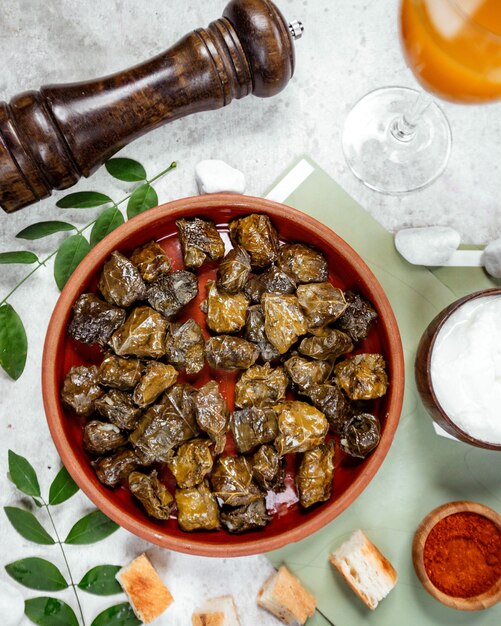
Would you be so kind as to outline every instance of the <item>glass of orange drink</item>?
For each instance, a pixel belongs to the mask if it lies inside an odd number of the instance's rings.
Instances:
[[[429,93],[454,102],[463,103],[483,103],[501,99],[501,0],[401,0],[401,40],[407,63],[426,92],[403,87],[391,87],[374,90],[357,102],[347,117],[343,135],[343,148],[348,164],[354,173],[364,184],[378,191],[395,194],[403,193],[423,188],[435,180],[445,170],[451,151],[451,134],[449,124],[442,110],[432,99]]]

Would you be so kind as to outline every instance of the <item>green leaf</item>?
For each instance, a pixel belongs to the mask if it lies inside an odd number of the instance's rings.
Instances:
[[[91,191],[84,191],[82,192],[76,192],[65,196],[56,203],[56,206],[60,208],[76,208],[81,209],[97,207],[114,201],[108,196],[99,192]]]
[[[35,223],[20,231],[16,236],[18,238],[28,240],[35,240],[46,237],[55,233],[60,232],[74,230],[76,227],[69,223],[62,221],[45,221],[41,222]]]
[[[43,591],[58,591],[68,588],[68,584],[57,567],[48,561],[43,559],[34,557],[16,561],[5,566],[6,571],[14,580],[28,588]]]
[[[10,522],[17,532],[26,539],[35,543],[45,545],[52,545],[56,542],[53,539],[41,525],[31,512],[15,507],[4,507],[4,510]]]
[[[101,565],[93,568],[87,572],[78,584],[79,588],[92,594],[104,596],[121,593],[122,589],[115,577],[121,567],[112,565]]]
[[[54,268],[54,275],[56,284],[61,291],[75,269],[90,250],[90,246],[86,239],[81,235],[73,235],[63,241],[59,248],[55,259]]]
[[[136,188],[129,199],[127,207],[127,217],[130,219],[145,211],[158,205],[158,197],[156,191],[148,182]]]
[[[127,603],[123,603],[108,608],[102,612],[95,618],[91,624],[91,626],[137,626],[143,623],[135,616],[131,606]]]
[[[93,247],[116,228],[124,223],[124,219],[121,212],[116,206],[112,206],[103,211],[96,221],[92,229],[90,237],[90,245]]]
[[[35,470],[26,458],[16,454],[12,450],[8,450],[8,456],[9,472],[11,480],[20,491],[29,496],[35,496],[40,497],[41,493],[39,484]]]
[[[79,488],[64,466],[63,466],[54,479],[50,487],[49,494],[49,505],[57,505],[63,503],[74,495],[79,489]]]
[[[43,505],[40,501],[35,498],[32,498],[33,501],[38,508],[42,508],[43,506]]]
[[[90,544],[101,540],[107,537],[117,530],[119,527],[116,523],[112,521],[100,511],[97,510],[85,516],[76,523],[70,531],[65,541],[66,544]]]
[[[16,380],[20,377],[24,370],[26,361],[28,345],[27,338],[23,323],[16,312],[10,304],[5,304],[0,307],[0,365],[11,378]]]
[[[0,264],[32,264],[38,262],[38,257],[34,253],[27,251],[13,251],[9,252],[0,253]]]
[[[135,160],[127,158],[112,158],[105,163],[106,169],[111,176],[120,180],[128,182],[136,182],[146,180],[147,174],[145,169],[142,164]]]
[[[47,597],[37,597],[25,601],[25,615],[33,622],[41,626],[80,626],[74,612],[69,605],[58,599]]]

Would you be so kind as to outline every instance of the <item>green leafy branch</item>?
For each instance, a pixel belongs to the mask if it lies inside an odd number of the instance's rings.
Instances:
[[[86,572],[79,583],[75,584],[64,546],[90,544],[106,538],[117,530],[118,526],[98,510],[89,513],[74,524],[63,543],[60,538],[51,511],[51,507],[61,504],[69,499],[78,491],[78,487],[63,466],[50,486],[48,502],[42,497],[36,472],[27,459],[9,450],[9,477],[21,492],[30,497],[39,509],[44,508],[48,515],[55,538],[44,528],[33,513],[25,509],[9,506],[3,507],[8,519],[17,532],[27,540],[42,545],[59,545],[68,574],[69,582],[55,565],[49,561],[38,557],[25,558],[11,563],[5,566],[6,571],[14,580],[28,588],[39,591],[54,592],[72,588],[78,608],[81,626],[86,626],[78,590],[101,596],[113,595],[123,592],[115,577],[121,566],[99,565]],[[40,596],[25,600],[25,615],[33,622],[41,626],[79,626],[79,622],[72,607],[60,599],[48,596]],[[135,616],[128,602],[108,607],[92,621],[91,626],[136,626],[141,623]]]
[[[17,238],[31,241],[43,238],[59,232],[75,232],[64,239],[57,249],[41,260],[32,251],[11,251],[0,253],[0,264],[30,264],[35,266],[0,302],[0,366],[13,380],[17,380],[24,371],[27,356],[28,344],[25,328],[21,319],[8,300],[32,275],[54,257],[54,278],[58,288],[62,289],[76,268],[91,249],[112,231],[124,223],[125,219],[119,207],[127,201],[126,214],[127,219],[131,219],[143,212],[158,205],[158,196],[152,184],[177,166],[175,162],[155,176],[149,179],[143,165],[134,160],[126,158],[112,158],[104,165],[110,175],[121,181],[141,183],[132,192],[117,202],[107,195],[96,191],[86,191],[70,193],[59,200],[55,205],[62,209],[85,209],[108,205],[97,218],[79,229],[70,223],[63,221],[45,221],[31,224],[16,235]],[[83,233],[92,227],[88,241]]]

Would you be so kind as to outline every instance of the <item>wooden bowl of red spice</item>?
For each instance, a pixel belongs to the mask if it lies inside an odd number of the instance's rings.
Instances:
[[[424,587],[431,595],[446,606],[459,610],[479,610],[489,608],[501,600],[501,515],[488,507],[479,503],[460,501],[445,504],[435,509],[422,521],[415,534],[413,545],[413,560],[416,573]]]

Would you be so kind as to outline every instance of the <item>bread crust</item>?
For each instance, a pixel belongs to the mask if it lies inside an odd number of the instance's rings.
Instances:
[[[296,623],[303,624],[314,614],[316,607],[316,599],[310,592],[306,590],[298,579],[284,565],[279,568],[278,572],[272,575],[265,583],[258,593],[258,604],[273,614],[279,619],[286,624]],[[268,591],[272,597],[269,599],[263,595]]]
[[[199,613],[193,614],[192,619],[192,626],[224,626],[225,617],[224,613],[220,612],[214,613]]]
[[[232,595],[228,595],[207,599],[203,605],[196,611],[192,614],[192,626],[240,626],[240,623],[237,609]]]
[[[376,608],[380,600],[369,596],[362,590],[353,577],[347,575],[345,569],[348,564],[346,558],[345,550],[347,545],[358,536],[363,539],[363,544],[356,549],[371,562],[372,566],[378,569],[381,575],[386,581],[389,588],[384,597],[395,586],[398,576],[396,571],[390,562],[360,529],[358,530],[343,544],[329,556],[329,560],[333,566],[337,569],[347,583],[357,596],[372,610]]]
[[[117,573],[116,577],[129,599],[131,605],[137,617],[146,624],[150,623],[163,613],[170,605],[173,601],[173,597],[161,579],[148,558],[146,554],[142,554]]]

